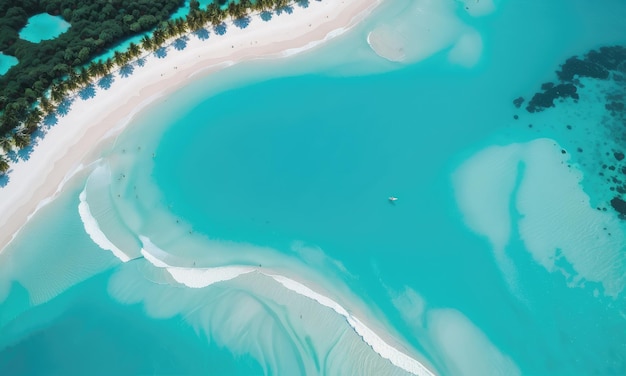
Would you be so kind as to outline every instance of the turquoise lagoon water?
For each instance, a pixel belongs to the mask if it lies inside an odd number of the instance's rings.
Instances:
[[[18,61],[18,59],[13,56],[7,55],[2,54],[4,53],[0,53],[0,74],[5,74],[12,66],[17,65]]]
[[[374,353],[356,349],[362,341],[337,315],[270,283],[261,271],[280,272],[332,297],[382,333],[384,338],[395,337],[397,347],[428,364],[437,374],[499,374],[566,375],[623,374],[626,370],[626,304],[624,300],[624,227],[615,213],[592,209],[607,201],[603,180],[593,180],[604,142],[613,142],[598,124],[597,87],[588,83],[579,103],[567,102],[540,114],[528,114],[512,105],[514,97],[531,97],[544,82],[556,80],[554,72],[568,57],[605,45],[624,43],[626,7],[616,0],[598,8],[592,1],[499,2],[495,13],[475,20],[458,9],[452,13],[481,34],[484,48],[478,65],[467,69],[448,62],[446,49],[425,61],[394,65],[375,56],[364,42],[368,32],[408,6],[404,1],[389,2],[380,12],[347,35],[321,49],[288,60],[246,63],[195,83],[158,102],[119,137],[85,185],[85,176],[77,176],[66,193],[39,213],[3,256],[2,303],[0,370],[22,374],[87,372],[95,364],[116,373],[321,374],[390,374]],[[234,265],[258,268],[256,273],[199,289],[185,288],[141,257],[142,236],[149,236],[170,265],[209,267]],[[601,221],[617,240],[605,244],[606,236],[587,228],[578,247],[554,246],[547,261],[535,244],[551,243],[555,233],[578,239],[574,222],[553,229],[543,218],[562,223],[574,215],[591,224]],[[120,266],[112,255],[91,242],[77,209],[82,191],[102,231],[134,260]],[[575,205],[554,209],[541,194],[551,186],[564,187],[562,196],[591,195],[591,214]],[[579,264],[581,256],[608,261],[599,274]],[[563,158],[574,170],[540,170],[534,156],[546,165]],[[350,366],[359,353],[371,362],[371,368],[340,368],[334,357]],[[530,186],[544,180],[549,182],[532,199],[521,199]],[[496,247],[502,225],[510,231],[502,251]],[[537,147],[541,136],[559,143],[554,150]],[[458,180],[463,171],[488,171],[471,177],[478,182]],[[480,193],[465,186],[477,185],[492,193],[483,203]],[[583,183],[566,186],[567,177],[583,173]],[[560,147],[571,150],[583,145],[586,153],[561,155]],[[484,217],[492,215],[502,220],[480,227]],[[547,208],[535,217],[528,202]],[[518,157],[507,157],[515,145],[523,145]],[[482,205],[477,213],[467,209],[474,201]],[[470,203],[464,203],[459,192],[470,192]],[[496,160],[480,157],[496,149]],[[29,260],[49,260],[45,268]],[[22,360],[41,357],[36,366]],[[393,205],[386,200],[392,194],[400,199]],[[65,259],[56,261],[51,252],[62,254]],[[497,183],[511,180],[509,189]]]
[[[59,16],[53,16],[46,13],[42,13],[29,18],[27,25],[20,31],[20,38],[31,42],[36,43],[46,40],[53,39],[68,30],[71,25]]]

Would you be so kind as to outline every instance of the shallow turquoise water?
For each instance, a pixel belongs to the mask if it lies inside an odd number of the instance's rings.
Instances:
[[[200,336],[179,317],[168,319],[148,319],[140,305],[123,306],[107,294],[107,282],[113,271],[97,275],[68,290],[50,302],[31,310],[16,322],[3,328],[4,334],[19,331],[25,325],[29,334],[14,345],[5,349],[0,354],[0,369],[5,374],[103,374],[214,374],[245,375],[262,374],[260,367],[251,359],[244,357],[235,358],[226,350],[210,344],[208,340]],[[57,312],[58,316],[54,321],[42,327],[29,328],[26,323],[50,316],[51,312]],[[14,290],[19,291],[19,286],[14,286]]]
[[[422,62],[368,75],[345,75],[345,64],[327,67],[306,66],[307,59],[332,60],[344,46],[361,43],[368,26],[312,55],[278,62],[272,67],[248,64],[228,70],[222,77],[203,79],[159,102],[119,139],[113,149],[105,154],[112,166],[111,196],[130,196],[111,210],[137,235],[168,233],[182,222],[200,236],[273,248],[278,252],[259,256],[263,265],[282,265],[276,259],[294,257],[293,243],[319,247],[327,258],[341,263],[340,273],[313,258],[300,260],[328,281],[345,283],[391,330],[416,349],[442,374],[455,374],[459,367],[442,344],[435,324],[467,330],[474,334],[454,339],[463,352],[476,347],[476,363],[497,364],[496,352],[508,357],[522,374],[555,375],[620,374],[626,370],[624,295],[605,296],[601,285],[591,281],[575,284],[558,270],[546,270],[528,251],[517,222],[510,224],[513,234],[504,251],[515,266],[517,285],[511,285],[485,237],[468,229],[455,199],[451,175],[477,151],[495,144],[506,145],[548,136],[569,147],[574,144],[562,123],[562,112],[575,111],[556,109],[540,119],[554,128],[527,128],[527,122],[541,123],[510,104],[518,95],[530,96],[543,82],[552,80],[557,66],[571,56],[606,44],[626,42],[615,30],[626,10],[617,0],[598,10],[591,1],[501,2],[495,15],[476,20],[460,15],[483,35],[485,48],[481,62],[470,70],[449,64],[444,52]],[[194,313],[203,309],[196,300],[177,300],[158,287],[162,280],[145,272],[156,285],[140,304],[121,305],[120,292],[112,293],[111,280],[145,259],[117,267],[107,266],[50,301],[32,309],[0,329],[0,338],[14,340],[18,327],[51,316],[51,322],[24,331],[32,336],[0,351],[0,369],[11,370],[20,364],[20,374],[32,374],[41,371],[18,361],[38,351],[46,354],[44,366],[62,373],[84,371],[83,363],[46,353],[50,342],[73,330],[70,343],[92,342],[95,347],[83,350],[85,362],[100,362],[97,352],[109,352],[124,365],[101,363],[108,372],[136,373],[155,372],[243,374],[264,373],[252,356],[231,355],[241,348],[216,348],[192,330]],[[81,221],[76,211],[79,186],[43,214],[68,218],[67,248],[57,250],[73,256],[88,237],[81,233]],[[266,300],[265,296],[236,283],[222,285],[224,295],[239,291],[256,299],[276,318],[292,307]],[[28,308],[26,297],[33,291],[11,283],[4,305]],[[206,255],[190,254],[199,260],[215,251],[216,257],[254,265],[245,250],[205,250]],[[38,250],[45,237],[19,239],[12,250]],[[158,319],[150,299],[155,299],[174,318]],[[373,70],[389,67],[371,55],[361,64]],[[517,221],[523,216],[511,200],[506,214]],[[156,209],[165,210],[177,221],[161,222]],[[304,64],[296,75],[281,77],[293,64]],[[189,244],[178,238],[182,249],[170,252],[182,259]],[[525,169],[522,165],[513,191],[520,191]],[[467,345],[482,337],[494,347]],[[556,263],[567,272],[574,268],[564,258]],[[119,349],[113,347],[118,337],[132,338]],[[146,349],[139,357],[129,358],[135,346]],[[128,295],[142,293],[129,279]],[[173,335],[186,346],[167,347]],[[514,368],[493,366],[504,374],[515,374]],[[455,320],[443,319],[451,309],[458,313]],[[386,200],[391,194],[400,198],[394,206]],[[37,280],[37,270],[26,271],[31,279]],[[86,335],[92,327],[107,330]],[[155,201],[139,200],[154,193]],[[229,324],[237,326],[238,311]],[[167,305],[171,301],[182,302],[180,307]]]
[[[5,74],[10,68],[18,63],[18,59],[12,56],[0,53],[0,75]]]
[[[512,356],[525,374],[547,373],[546,364],[551,364],[550,373],[575,374],[582,358],[592,371],[609,367],[606,360],[623,349],[623,337],[606,340],[615,326],[625,328],[618,311],[609,311],[586,290],[573,290],[563,284],[561,276],[539,271],[530,258],[510,245],[521,275],[535,282],[525,287],[532,307],[523,307],[511,297],[485,243],[465,228],[452,202],[448,177],[457,159],[512,122],[515,112],[510,103],[514,97],[539,86],[576,47],[581,39],[577,24],[580,8],[526,2],[522,4],[505,4],[497,17],[485,19],[480,30],[487,34],[487,57],[477,69],[467,72],[447,66],[442,56],[387,74],[352,78],[309,75],[274,80],[223,93],[198,104],[167,130],[157,151],[155,178],[173,212],[192,223],[195,229],[218,238],[250,242],[286,250],[294,239],[318,245],[331,257],[339,260],[359,279],[352,286],[359,294],[381,306],[411,340],[415,340],[389,301],[390,291],[400,291],[406,286],[418,291],[432,307],[455,307],[469,317],[502,351]],[[597,43],[612,36],[609,30],[598,30]],[[589,343],[593,343],[601,360],[586,354]],[[389,195],[401,197],[396,206],[386,202]],[[607,319],[601,323],[584,320],[585,315]],[[514,133],[513,139],[521,140],[529,136]],[[618,355],[615,361],[623,365],[624,359]],[[525,24],[532,17],[532,29]],[[565,339],[578,338],[571,345]]]
[[[43,13],[30,17],[27,24],[20,32],[20,38],[35,43],[37,43],[43,40],[51,40],[68,30],[71,25],[64,20],[59,16],[53,16],[47,13]]]

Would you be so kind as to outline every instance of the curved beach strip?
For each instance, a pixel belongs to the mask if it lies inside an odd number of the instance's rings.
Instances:
[[[356,317],[351,314],[337,302],[330,298],[313,290],[301,283],[293,279],[254,267],[237,265],[207,268],[185,268],[173,266],[161,258],[167,257],[167,253],[156,246],[146,236],[140,236],[144,247],[141,252],[149,263],[158,268],[164,268],[178,282],[191,288],[202,288],[210,286],[218,282],[228,281],[249,273],[256,272],[269,277],[287,289],[314,301],[323,306],[331,309],[344,318],[353,329],[371,349],[383,358],[388,360],[395,366],[411,374],[421,376],[433,376],[431,372],[419,362],[387,343],[371,329]]]
[[[92,100],[75,100],[69,113],[60,119],[39,142],[29,159],[12,165],[9,184],[0,191],[0,245],[3,249],[13,236],[26,222],[28,217],[42,200],[55,195],[55,189],[67,173],[86,160],[94,159],[105,138],[115,136],[127,125],[135,114],[155,100],[185,85],[201,72],[206,75],[238,62],[251,59],[284,57],[318,45],[347,30],[370,13],[382,0],[360,0],[330,1],[310,1],[308,8],[294,6],[292,14],[274,15],[271,21],[265,22],[256,14],[244,30],[230,24],[225,35],[218,35],[212,32],[208,40],[203,41],[191,35],[185,48],[181,52],[169,47],[166,58],[160,59],[151,54],[146,55],[144,66],[135,68],[133,74],[127,77],[115,76],[115,80],[108,90],[96,89],[96,98]]]

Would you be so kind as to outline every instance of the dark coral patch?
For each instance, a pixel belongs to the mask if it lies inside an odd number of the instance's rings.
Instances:
[[[576,76],[581,77],[588,77],[600,79],[607,79],[609,76],[609,71],[605,68],[593,62],[585,60],[582,60],[576,57],[573,57],[568,59],[557,74],[560,80],[565,81],[572,81]]]
[[[626,48],[622,46],[612,46],[608,47],[603,47],[598,50],[593,50],[589,52],[586,56],[589,61],[592,62],[609,70],[616,70],[622,62],[626,61]]]
[[[614,197],[610,202],[612,207],[619,213],[623,216],[626,215],[626,201],[625,201],[618,197]]]
[[[544,110],[545,108],[554,107],[554,99],[565,98],[571,97],[576,100],[579,99],[576,86],[572,84],[560,84],[550,88],[542,93],[536,93],[530,101],[526,109],[527,111],[532,113]]]
[[[538,112],[550,107],[554,107],[554,100],[562,100],[568,98],[579,99],[577,92],[577,88],[581,88],[585,86],[578,80],[583,77],[605,80],[611,77],[615,78],[621,72],[626,74],[626,47],[618,46],[604,47],[597,50],[592,50],[585,55],[580,57],[576,56],[570,58],[561,66],[560,70],[556,72],[559,79],[557,83],[548,82],[541,85],[541,91],[535,94],[529,102],[526,108],[528,112]],[[609,101],[606,109],[615,113],[624,111],[626,108],[626,103],[617,98]]]

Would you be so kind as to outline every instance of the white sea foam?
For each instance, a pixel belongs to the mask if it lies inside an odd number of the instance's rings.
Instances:
[[[255,271],[255,268],[243,266],[231,266],[204,268],[188,268],[172,266],[160,259],[157,255],[165,255],[165,252],[152,243],[150,239],[144,236],[140,236],[143,246],[141,253],[147,261],[156,267],[161,268],[165,268],[170,275],[179,283],[183,284],[191,288],[203,288],[211,285],[215,283],[233,279],[241,275]]]
[[[213,284],[219,282],[230,280],[242,275],[255,271],[255,269],[251,267],[235,266],[228,266],[224,267],[219,267],[199,269],[195,268],[168,268],[168,271],[173,278],[178,282],[192,288],[202,288]]]
[[[433,375],[429,370],[416,360],[390,345],[357,318],[348,313],[343,307],[333,300],[312,290],[306,286],[298,282],[283,276],[266,274],[288,289],[316,301],[320,304],[332,309],[339,314],[346,318],[349,324],[363,339],[372,349],[382,357],[388,360],[396,366],[406,371],[415,375]]]
[[[289,290],[313,300],[321,305],[329,308],[345,318],[348,323],[363,340],[377,353],[383,358],[388,360],[394,365],[414,375],[433,375],[429,370],[416,360],[390,345],[360,320],[352,315],[338,303],[330,298],[314,291],[301,283],[284,276],[265,272],[260,273],[271,278]],[[162,259],[167,257],[167,253],[154,244],[148,237],[140,236],[143,246],[141,253],[150,263],[159,268],[165,268],[170,275],[178,282],[192,288],[203,288],[218,282],[233,279],[245,274],[260,270],[254,267],[232,265],[234,266],[207,268],[189,268],[172,266]]]
[[[145,259],[153,265],[158,268],[166,268],[171,267],[167,263],[158,258],[156,255],[159,254],[163,255],[164,253],[162,250],[152,243],[150,239],[147,237],[140,235],[139,238],[142,243],[142,247],[141,252]]]
[[[129,261],[130,257],[109,240],[100,228],[96,219],[92,214],[89,206],[87,202],[87,188],[85,187],[78,197],[80,201],[78,207],[79,214],[85,230],[91,239],[102,249],[110,251],[119,259],[123,262]]]

